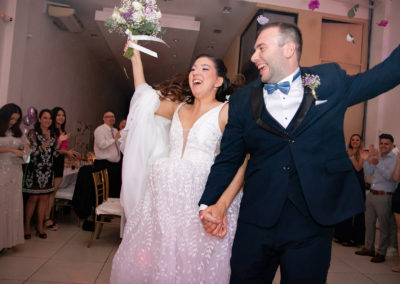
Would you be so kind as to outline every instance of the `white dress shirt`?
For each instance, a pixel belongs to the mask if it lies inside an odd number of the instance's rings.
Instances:
[[[113,129],[114,136],[118,131],[116,128],[112,128],[106,124],[103,124],[96,128],[94,132],[94,151],[96,159],[101,160],[107,160],[115,163],[119,162],[120,158],[119,146],[117,142],[115,141],[111,132],[111,129]]]
[[[264,99],[266,106],[266,108],[273,118],[281,124],[285,128],[287,128],[297,111],[302,101],[304,93],[301,76],[299,76],[292,82],[294,75],[301,69],[297,68],[297,70],[279,82],[278,83],[286,81],[290,82],[291,86],[288,94],[284,94],[278,89],[271,94],[269,94],[264,88],[263,93]]]

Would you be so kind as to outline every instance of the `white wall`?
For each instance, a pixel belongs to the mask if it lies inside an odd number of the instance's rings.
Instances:
[[[380,2],[374,10],[374,15],[371,40],[371,45],[370,68],[388,57],[392,50],[400,44],[400,19],[399,15],[400,9],[400,1],[385,0]],[[389,133],[393,135],[395,139],[395,144],[400,145],[400,87],[398,86],[390,91],[368,102],[366,113],[366,126],[365,145],[373,144],[377,145],[379,133]],[[382,20],[388,20],[389,24],[384,28],[376,26],[376,23]]]
[[[11,64],[12,40],[14,32],[15,24],[15,16],[16,12],[17,0],[8,0],[6,1],[0,1],[0,13],[3,13],[13,18],[13,22],[0,22],[0,106],[7,103],[8,86],[9,76],[9,71]]]
[[[102,123],[102,115],[107,110],[113,110],[118,117],[126,114],[128,108],[130,94],[129,85],[113,75],[109,75],[106,68],[97,61],[80,39],[80,35],[59,30],[52,22],[45,12],[45,0],[17,0],[16,11],[14,26],[14,35],[12,39],[12,52],[8,52],[11,62],[9,72],[8,89],[6,93],[2,92],[0,97],[2,104],[6,102],[13,102],[21,106],[24,113],[29,106],[39,109],[61,106],[67,111],[67,129],[74,134],[79,120],[94,127]],[[10,37],[0,35],[0,44],[5,45],[4,40],[9,44]]]

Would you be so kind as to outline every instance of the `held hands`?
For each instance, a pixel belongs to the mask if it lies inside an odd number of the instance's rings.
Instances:
[[[204,210],[201,210],[199,213],[201,221],[206,232],[211,235],[220,238],[224,238],[227,232],[227,224],[226,209],[217,203],[208,207]]]

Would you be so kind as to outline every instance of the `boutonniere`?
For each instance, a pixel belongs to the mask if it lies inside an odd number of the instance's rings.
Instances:
[[[320,79],[321,78],[317,75],[314,75],[305,73],[302,79],[304,87],[308,87],[310,89],[315,100],[319,99],[318,98],[315,91],[317,87],[321,84]]]

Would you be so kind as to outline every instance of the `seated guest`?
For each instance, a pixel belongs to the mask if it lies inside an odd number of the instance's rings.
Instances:
[[[397,227],[397,249],[398,247],[399,256],[397,265],[392,268],[393,273],[394,272],[400,272],[400,183],[399,183],[392,198],[392,209],[395,219]],[[400,153],[398,153],[397,156],[397,160],[396,164],[395,169],[392,175],[393,180],[397,182],[400,182]]]
[[[94,163],[95,172],[107,168],[109,176],[109,197],[120,197],[121,181],[121,166],[119,162],[121,157],[119,147],[118,140],[120,137],[120,133],[117,129],[113,127],[115,123],[115,118],[114,113],[108,111],[103,115],[103,119],[104,123],[96,128],[94,132],[94,151],[96,159]]]
[[[2,212],[0,215],[0,251],[14,246],[24,242],[23,223],[22,177],[22,169],[21,165],[23,162],[24,150],[29,150],[29,145],[26,138],[20,130],[20,124],[22,115],[20,107],[11,103],[3,106],[0,110],[0,207]]]
[[[372,256],[371,262],[379,263],[384,262],[389,241],[390,222],[392,214],[391,203],[392,205],[392,195],[395,189],[396,182],[391,178],[396,164],[396,155],[392,152],[394,139],[392,135],[388,134],[381,134],[379,137],[379,152],[375,149],[373,144],[370,146],[368,155],[363,154],[364,161],[364,169],[366,176],[373,176],[373,182],[369,193],[366,198],[365,227],[366,225],[366,247],[354,253],[359,255]],[[378,218],[380,231],[379,246],[375,256],[375,244],[376,222]]]
[[[356,246],[364,244],[365,236],[365,218],[364,213],[360,213],[338,224],[335,228],[335,237],[338,242],[345,246]],[[359,182],[361,190],[365,201],[365,186],[363,166],[364,160],[361,155],[364,151],[362,148],[362,140],[360,134],[353,134],[350,139],[348,147],[348,154],[351,161],[353,165],[353,169]]]

